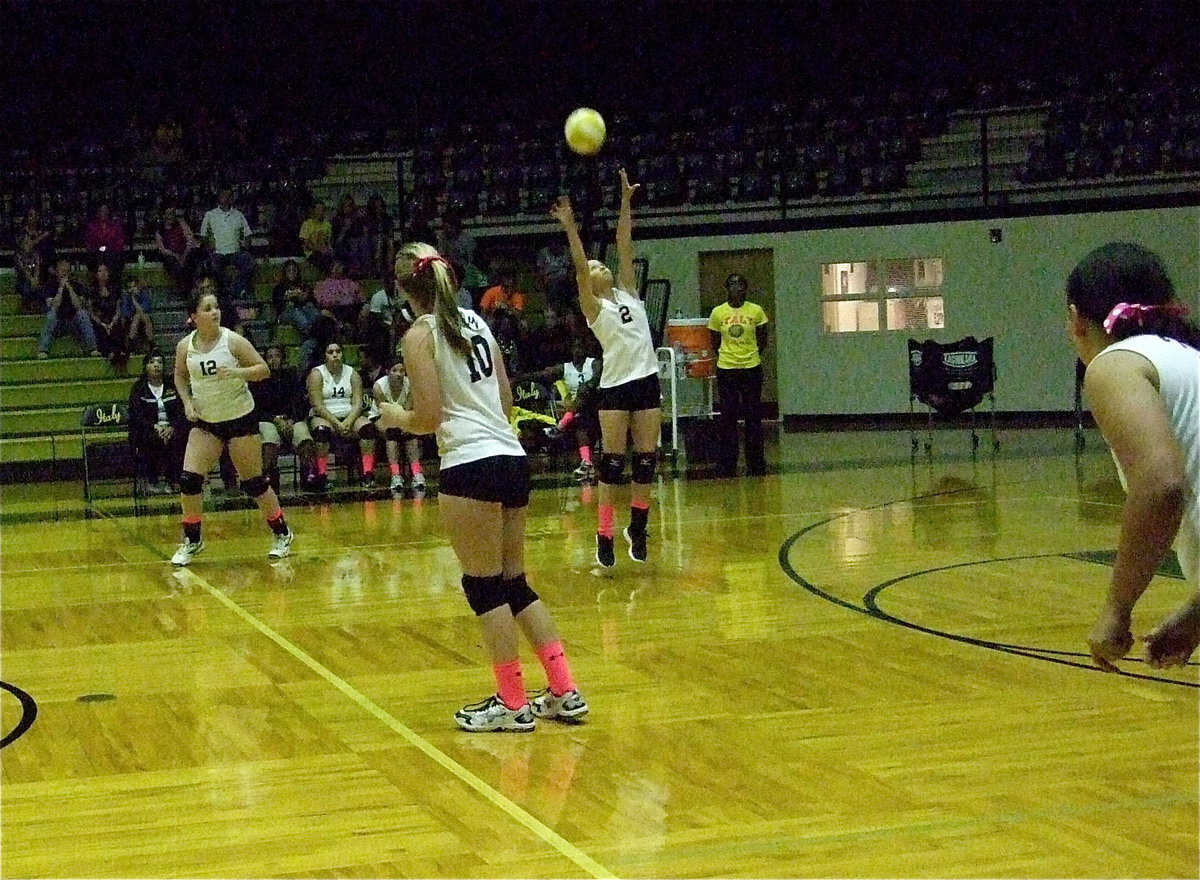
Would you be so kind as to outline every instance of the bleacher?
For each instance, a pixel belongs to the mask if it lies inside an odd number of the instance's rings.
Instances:
[[[12,273],[0,273],[0,471],[8,475],[23,466],[41,465],[39,469],[67,477],[75,474],[81,458],[80,418],[85,405],[126,401],[131,387],[140,374],[141,356],[132,357],[125,371],[115,369],[106,359],[88,356],[74,336],[60,336],[52,343],[49,360],[36,359],[36,344],[43,317],[24,314],[14,289]],[[156,348],[164,355],[168,372],[173,369],[175,346],[186,331],[186,306],[167,291],[167,281],[157,264],[147,264],[145,274],[148,287],[155,292],[151,316],[156,332]],[[254,301],[264,319],[250,322],[249,330],[260,350],[271,340],[287,343],[294,364],[300,338],[290,325],[272,329],[270,295],[277,278],[277,265],[265,260],[256,267],[253,289]],[[345,345],[347,363],[358,364],[358,345]],[[368,295],[378,287],[378,281],[363,281],[363,289]]]

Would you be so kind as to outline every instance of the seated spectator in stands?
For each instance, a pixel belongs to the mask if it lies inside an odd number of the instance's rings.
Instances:
[[[426,486],[420,459],[420,441],[418,437],[393,428],[384,433],[386,453],[391,475],[390,488],[394,495],[407,495],[411,493],[414,497],[424,497]],[[373,412],[378,418],[379,406],[385,403],[397,404],[405,408],[411,408],[411,388],[402,357],[396,356],[387,372],[372,383]]]
[[[158,256],[168,277],[171,281],[177,294],[184,295],[191,289],[195,272],[202,254],[202,250],[190,227],[175,208],[165,208],[162,221],[155,233],[155,244]]]
[[[368,244],[367,277],[389,279],[394,273],[395,244],[394,239],[395,221],[387,211],[385,202],[381,195],[375,194],[368,199],[364,221]]]
[[[385,278],[384,286],[375,292],[364,309],[361,320],[361,334],[364,355],[369,354],[375,363],[381,365],[387,363],[393,358],[398,340],[394,333],[394,302],[389,290],[393,282],[392,278]],[[364,376],[364,387],[370,388],[369,377]]]
[[[520,320],[518,313],[505,309],[495,310],[488,322],[492,330],[509,375],[520,375],[524,370],[525,359],[520,344]]]
[[[47,281],[47,275],[52,267],[56,264],[56,246],[51,229],[44,224],[38,211],[31,207],[27,212],[22,223],[21,234],[29,239],[29,248],[40,257],[42,269],[42,284]]]
[[[287,259],[280,266],[279,280],[273,288],[271,298],[275,317],[277,321],[282,320],[284,313],[288,306],[289,302],[302,298],[308,287],[301,277],[299,264],[293,259]]]
[[[134,383],[129,396],[129,435],[140,494],[165,495],[177,490],[189,428],[182,403],[177,395],[173,377],[164,371],[164,360],[161,354],[153,352],[145,356],[141,377]]]
[[[490,318],[499,311],[510,311],[521,312],[525,309],[526,299],[525,294],[515,288],[515,277],[511,270],[504,270],[499,274],[498,283],[486,290],[480,302],[480,308],[486,318]]]
[[[129,359],[129,351],[126,345],[129,329],[127,322],[122,318],[120,306],[121,296],[117,280],[107,262],[100,262],[96,267],[90,292],[87,297],[88,312],[92,323],[98,349],[116,368],[123,369]]]
[[[58,333],[61,325],[67,325],[75,332],[91,356],[101,356],[97,343],[85,296],[81,293],[79,284],[72,276],[70,260],[61,257],[56,263],[54,272],[43,288],[45,315],[38,344],[37,357],[41,359],[47,358],[51,343]]]
[[[576,295],[576,287],[573,264],[569,253],[565,246],[560,244],[547,244],[538,251],[536,264],[539,276],[544,286],[547,303],[558,306],[569,305],[574,302]]]
[[[458,307],[469,310],[474,311],[475,309],[474,297],[471,291],[467,286],[465,280],[465,273],[462,264],[455,262],[451,262],[451,269],[455,282],[458,286],[457,295]]]
[[[332,338],[336,321],[331,317],[323,316],[310,287],[299,279],[299,268],[295,261],[287,261],[282,268],[283,278],[273,291],[273,298],[282,293],[284,306],[278,316],[278,324],[294,327],[302,340],[299,347],[300,355],[300,364],[305,373],[315,365],[315,352],[323,349],[325,342]],[[294,272],[296,278],[288,280]],[[321,325],[326,325],[326,329],[322,332]]]
[[[30,313],[39,313],[44,305],[41,293],[45,280],[41,255],[33,246],[33,239],[29,234],[21,233],[18,237],[14,254],[15,288],[26,311]]]
[[[209,257],[209,269],[216,278],[221,279],[227,266],[232,266],[236,272],[235,290],[249,291],[254,264],[248,249],[252,232],[244,214],[234,206],[232,189],[226,188],[219,191],[218,206],[205,213],[200,230],[200,236],[211,250]]]
[[[474,265],[477,246],[475,238],[471,233],[463,229],[460,218],[454,213],[448,211],[443,215],[441,228],[436,236],[436,247],[439,252],[453,263],[457,263],[465,269]],[[466,277],[461,274],[457,278],[461,281]]]
[[[361,278],[365,277],[370,247],[368,241],[365,217],[353,195],[348,193],[343,198],[338,210],[331,220],[332,232],[332,243],[334,259],[342,263],[347,274],[353,278]]]
[[[278,459],[281,451],[290,449],[297,457],[304,486],[310,485],[314,475],[315,445],[306,423],[308,401],[303,382],[295,369],[287,364],[286,347],[280,343],[271,343],[265,348],[264,359],[271,372],[268,378],[254,384],[252,389],[262,442],[263,472],[277,493],[281,492]]]
[[[127,351],[148,353],[154,349],[154,329],[150,314],[152,306],[150,293],[145,287],[139,275],[129,275],[124,282],[119,307],[121,317],[127,324]]]
[[[314,284],[314,298],[322,310],[336,318],[340,326],[353,327],[357,321],[363,302],[363,296],[359,283],[346,277],[345,266],[338,260],[334,260],[329,277]]]
[[[91,265],[98,266],[100,262],[106,262],[114,273],[119,275],[125,265],[128,240],[123,224],[112,216],[110,206],[106,203],[102,203],[98,206],[95,217],[85,226],[84,245]]]
[[[546,305],[540,324],[533,323],[522,317],[521,349],[526,355],[526,370],[543,370],[549,368],[559,367],[570,359],[572,348],[572,337],[567,331],[566,325],[557,309],[550,305]]]
[[[311,409],[309,428],[316,445],[315,475],[311,488],[322,492],[327,486],[328,460],[332,443],[340,440],[345,449],[357,445],[360,458],[356,459],[352,453],[347,468],[351,484],[361,481],[364,486],[372,486],[374,481],[374,442],[378,432],[367,416],[362,383],[359,373],[343,361],[343,350],[340,343],[334,339],[324,349],[324,362],[311,369],[307,379],[308,396]]]
[[[324,275],[329,273],[333,260],[332,237],[332,226],[326,215],[326,207],[324,202],[318,201],[312,205],[308,216],[300,226],[299,235],[302,250],[306,261]]]

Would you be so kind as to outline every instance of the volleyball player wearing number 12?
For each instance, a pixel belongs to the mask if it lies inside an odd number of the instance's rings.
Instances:
[[[447,260],[428,244],[410,243],[401,249],[394,264],[397,284],[418,316],[401,343],[411,386],[411,406],[380,403],[380,427],[415,434],[436,433],[440,459],[438,506],[452,546],[463,570],[462,585],[468,604],[479,619],[497,686],[496,694],[455,712],[455,722],[466,731],[532,731],[537,717],[577,722],[589,709],[577,689],[550,612],[527,583],[524,565],[525,513],[529,498],[529,469],[525,454],[509,424],[513,393],[493,334],[478,314],[458,307],[457,285]],[[545,671],[549,686],[530,701],[526,696],[519,653],[518,631],[526,635]]]
[[[630,185],[624,169],[620,169],[621,203],[616,233],[618,272],[615,286],[612,272],[601,262],[587,259],[569,198],[561,196],[551,212],[566,231],[575,268],[580,308],[603,350],[604,368],[597,397],[603,449],[598,470],[599,485],[596,563],[605,568],[615,565],[613,542],[614,493],[624,481],[624,462],[629,438],[633,446],[630,525],[624,531],[630,557],[637,562],[646,562],[650,487],[654,476],[661,425],[661,396],[657,358],[644,305],[638,296],[633,261],[631,198],[639,185]]]

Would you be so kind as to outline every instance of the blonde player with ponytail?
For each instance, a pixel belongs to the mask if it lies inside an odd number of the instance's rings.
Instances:
[[[497,685],[496,694],[456,712],[455,721],[464,731],[534,730],[535,716],[576,722],[589,710],[577,689],[550,613],[527,583],[524,568],[525,513],[529,496],[529,470],[525,453],[508,425],[513,396],[497,343],[480,315],[458,307],[457,286],[449,262],[428,244],[411,243],[401,248],[395,263],[395,280],[417,317],[401,343],[412,389],[410,408],[382,403],[380,425],[414,434],[436,433],[441,461],[438,503],[447,533],[463,571],[462,584],[468,603],[479,619]],[[526,696],[518,648],[518,632],[529,640],[545,671],[549,686],[530,701]]]

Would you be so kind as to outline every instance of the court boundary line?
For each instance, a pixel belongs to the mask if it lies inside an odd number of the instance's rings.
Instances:
[[[910,572],[869,588],[862,598],[862,606],[823,590],[805,578],[790,564],[790,549],[805,535],[821,527],[859,512],[885,509],[896,504],[910,503],[919,498],[955,495],[972,489],[956,489],[943,493],[932,493],[884,502],[866,507],[847,510],[808,525],[786,538],[779,548],[777,560],[786,577],[814,596],[883,623],[894,625],[975,647],[1075,668],[1090,672],[1106,672],[1091,664],[1079,663],[1047,655],[1060,654],[1070,656],[1070,652],[1012,646],[930,628],[889,614],[874,604],[875,595],[893,584],[917,576],[939,571],[995,562],[1008,562],[1039,558],[1061,558],[1085,562],[1065,551],[975,560],[917,572]],[[1196,683],[1119,669],[1118,674],[1124,677],[1193,688],[1200,688]],[[1124,658],[1132,662],[1144,662],[1139,658]],[[1056,501],[1057,496],[1044,496]]]
[[[178,579],[192,581],[260,633],[272,641],[314,672],[364,711],[379,721],[445,770],[474,790],[492,804],[596,880],[609,880],[618,876],[534,816],[447,755],[299,647],[268,626],[198,574],[185,568],[179,568],[172,574]],[[117,529],[167,563],[165,558],[139,536],[124,530],[116,519],[101,513],[102,518],[111,519]]]

